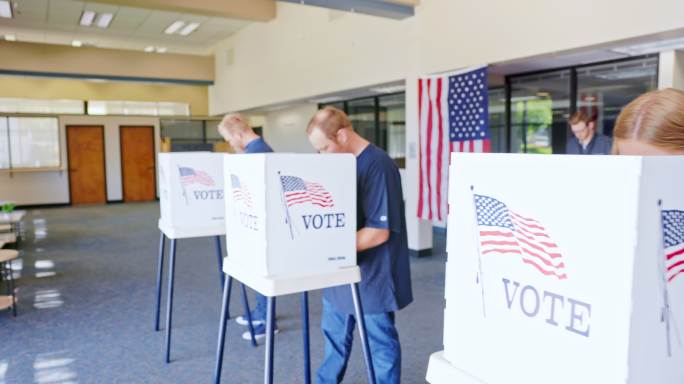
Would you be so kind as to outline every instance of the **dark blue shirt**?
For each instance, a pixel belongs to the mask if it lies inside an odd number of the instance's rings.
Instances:
[[[612,139],[609,137],[596,132],[585,149],[582,146],[574,135],[570,137],[566,145],[566,154],[581,155],[607,155],[611,154],[612,148]]]
[[[384,151],[371,144],[357,157],[357,230],[366,227],[390,230],[389,240],[377,247],[357,253],[357,262],[361,270],[360,295],[364,311],[368,314],[373,314],[397,311],[413,301],[412,294],[404,203],[400,175],[395,163]],[[337,311],[348,314],[354,313],[350,287],[346,285],[325,289],[324,297]]]
[[[248,154],[253,153],[264,153],[273,152],[272,148],[263,140],[264,139],[260,137],[251,141],[245,146],[244,153]]]

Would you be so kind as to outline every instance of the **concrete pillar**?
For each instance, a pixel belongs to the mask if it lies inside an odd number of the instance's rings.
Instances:
[[[684,51],[668,51],[666,52],[661,52],[659,58],[658,89],[662,89],[670,87],[682,90],[684,90]]]

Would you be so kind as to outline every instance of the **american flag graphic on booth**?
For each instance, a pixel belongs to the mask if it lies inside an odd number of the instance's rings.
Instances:
[[[247,207],[252,208],[253,204],[252,198],[248,188],[240,182],[238,175],[231,174],[231,185],[233,198],[235,202],[242,201]]]
[[[179,167],[181,183],[184,186],[192,185],[193,184],[198,184],[206,186],[214,186],[215,184],[214,180],[205,172],[201,171],[188,167]]]
[[[678,210],[662,210],[663,236],[665,252],[665,270],[667,282],[670,282],[684,272],[684,211]]]
[[[490,152],[490,138],[488,122],[488,90],[487,67],[450,75],[426,77],[419,80],[419,173],[419,199],[417,216],[422,219],[440,222],[445,222],[447,217],[447,202],[448,168],[451,152]]]
[[[289,207],[295,205],[309,203],[317,206],[329,208],[334,206],[333,196],[320,184],[313,182],[306,181],[299,177],[295,176],[280,176],[281,183],[287,206]]]
[[[562,280],[567,278],[563,258],[557,246],[544,227],[539,221],[511,210],[502,202],[492,197],[481,195],[474,195],[480,251],[481,255],[494,254],[508,254],[521,257],[522,262],[529,265],[542,274]]]

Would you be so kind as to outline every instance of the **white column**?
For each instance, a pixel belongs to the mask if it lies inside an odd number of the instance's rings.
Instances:
[[[406,117],[406,168],[402,175],[404,179],[404,192],[406,204],[406,215],[408,235],[408,242],[410,250],[416,252],[420,255],[429,252],[432,248],[432,223],[428,221],[417,219],[417,211],[419,180],[419,149],[418,145],[419,141],[418,120],[418,92],[417,88],[418,78],[413,76],[406,78]]]
[[[658,89],[662,89],[670,87],[682,90],[684,90],[684,52],[680,51],[670,51],[666,52],[661,52],[659,58]]]

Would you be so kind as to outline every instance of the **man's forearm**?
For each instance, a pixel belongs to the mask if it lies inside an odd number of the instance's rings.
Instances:
[[[390,234],[388,229],[382,229],[365,227],[357,231],[356,244],[357,253],[358,252],[373,248],[382,244],[388,240]]]

